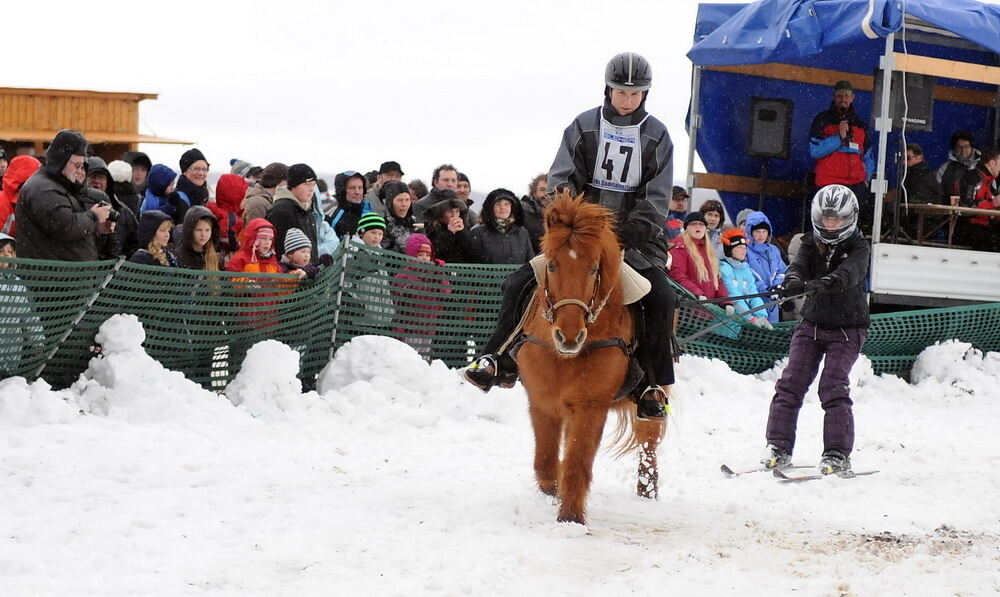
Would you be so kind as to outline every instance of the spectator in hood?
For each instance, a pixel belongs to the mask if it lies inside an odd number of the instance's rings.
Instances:
[[[237,174],[223,174],[216,183],[216,199],[206,206],[218,220],[219,234],[219,250],[226,257],[238,249],[238,234],[242,227],[242,219],[243,213],[240,207],[248,191],[248,185],[245,178]]]
[[[275,231],[275,247],[278,255],[284,255],[284,238],[289,229],[296,228],[302,231],[309,239],[311,246],[316,246],[317,227],[313,212],[314,189],[316,182],[316,175],[312,168],[305,163],[291,165],[288,170],[288,179],[287,196],[283,193],[279,193],[272,207],[268,210],[266,218],[273,226]],[[313,255],[313,263],[317,263],[318,257]]]
[[[123,155],[122,160],[129,164],[132,168],[132,176],[131,181],[136,193],[143,197],[146,189],[148,174],[152,167],[152,163],[148,155],[143,152],[135,151],[128,151]]]
[[[0,193],[0,233],[16,236],[15,212],[20,192],[23,185],[41,166],[41,162],[33,156],[22,155],[13,158],[2,178],[3,184]]]
[[[974,187],[978,184],[979,178],[976,169],[981,157],[980,151],[974,148],[975,138],[969,131],[955,131],[950,140],[950,150],[947,161],[939,167],[935,174],[936,178],[940,184],[945,203],[949,203],[951,197],[958,197],[958,204],[971,205]]]
[[[87,186],[83,189],[81,198],[85,208],[89,208],[96,205],[106,205],[111,206],[112,210],[109,214],[109,221],[114,224],[114,231],[110,233],[101,233],[96,235],[95,242],[98,252],[98,259],[104,260],[109,259],[117,259],[124,254],[122,243],[123,239],[122,234],[123,226],[119,224],[118,220],[122,219],[122,213],[116,211],[107,194],[95,188]],[[133,245],[137,226],[126,217],[126,221],[130,224],[126,226],[133,237]]]
[[[339,238],[352,236],[356,230],[358,222],[362,215],[372,211],[371,205],[364,199],[367,181],[362,174],[353,171],[343,172],[342,185],[335,184],[335,194],[338,206],[330,218],[329,222]]]
[[[180,267],[173,253],[168,249],[174,224],[170,215],[158,210],[151,210],[141,213],[139,220],[138,240],[141,247],[131,257],[129,261],[144,265],[172,267]]]
[[[538,253],[540,249],[540,240],[545,231],[544,224],[544,209],[548,206],[550,199],[547,195],[547,173],[542,173],[534,177],[529,184],[529,193],[521,198],[521,205],[525,220],[525,227],[529,234],[534,252]],[[484,206],[484,213],[488,213]]]
[[[108,192],[109,196],[113,196],[121,203],[129,207],[133,214],[138,214],[142,201],[142,197],[136,190],[132,182],[132,167],[126,162],[122,160],[115,160],[108,164],[108,170],[112,179],[110,191]]]
[[[772,230],[770,221],[763,212],[756,211],[749,214],[745,224],[744,235],[748,242],[747,262],[749,263],[757,281],[757,292],[766,292],[779,285],[783,282],[787,265],[783,260],[779,249],[769,242],[771,238]],[[779,321],[778,305],[774,305],[767,310],[767,318],[772,324]]]
[[[482,216],[483,223],[472,229],[472,237],[483,263],[498,264],[525,264],[535,255],[528,232],[524,226],[524,217],[520,202],[512,192],[506,189],[499,188],[490,192],[484,201]]]
[[[202,152],[195,147],[184,152],[179,161],[181,175],[177,181],[177,190],[183,193],[188,197],[190,205],[205,205],[209,199],[209,191],[207,181],[210,166]]]
[[[404,173],[399,163],[395,161],[388,161],[382,163],[379,168],[375,182],[371,186],[365,196],[365,200],[367,200],[371,206],[372,211],[379,214],[385,212],[385,206],[382,200],[382,196],[381,189],[389,182],[400,182]]]
[[[242,211],[243,225],[255,218],[264,218],[275,200],[275,195],[278,188],[287,186],[288,168],[284,163],[274,162],[265,167],[262,172],[259,184],[249,188],[241,205]]]
[[[386,206],[384,216],[387,227],[382,243],[383,248],[405,254],[406,240],[411,234],[423,230],[423,223],[418,228],[414,221],[412,210],[413,203],[408,186],[404,183],[396,181],[390,181],[385,184],[380,191],[383,201]]]
[[[443,199],[429,208],[425,215],[427,217],[426,232],[436,250],[437,257],[449,263],[481,263],[481,255],[469,229],[466,225],[467,205],[456,197],[453,191],[446,189],[436,194]]]
[[[274,247],[275,230],[268,220],[257,218],[247,223],[240,235],[240,248],[225,266],[228,271],[258,273],[283,273],[276,255]]]
[[[101,157],[93,156],[87,159],[87,170],[86,183],[89,188],[86,203],[91,204],[99,204],[104,201],[110,202],[115,226],[114,238],[98,238],[99,255],[103,259],[115,259],[122,256],[129,257],[139,248],[137,235],[138,227],[138,219],[134,212],[126,205],[120,201],[113,191],[114,183],[109,167]]]
[[[107,193],[111,185],[111,176],[106,163],[103,159],[97,156],[92,156],[87,158],[87,171],[85,181],[86,186]]]
[[[98,258],[96,239],[99,234],[110,234],[114,229],[114,223],[109,220],[111,205],[86,207],[83,198],[83,181],[86,167],[87,141],[78,131],[62,130],[57,133],[46,152],[46,165],[40,169],[22,186],[16,209],[19,255],[26,258],[72,261],[92,261]]]
[[[216,248],[219,244],[220,238],[220,227],[215,215],[207,208],[203,206],[193,206],[186,212],[179,241],[176,248],[177,260],[181,268],[215,271],[223,270],[222,258]]]
[[[140,212],[155,210],[165,213],[171,217],[175,223],[182,223],[184,214],[191,204],[186,194],[176,189],[177,173],[167,166],[162,164],[155,164],[150,171],[144,200],[140,207]]]

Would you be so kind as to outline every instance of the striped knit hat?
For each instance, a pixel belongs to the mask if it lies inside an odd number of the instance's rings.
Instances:
[[[357,231],[359,235],[369,230],[376,229],[386,230],[386,223],[383,217],[373,212],[369,212],[361,216],[358,222]]]
[[[312,248],[312,243],[304,232],[297,228],[290,228],[286,233],[284,241],[284,253],[289,254],[299,249],[307,247]]]

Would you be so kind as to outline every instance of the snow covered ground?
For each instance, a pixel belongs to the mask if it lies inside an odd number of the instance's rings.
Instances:
[[[101,330],[104,353],[73,388],[61,392],[16,377],[0,382],[0,596],[61,595],[521,595],[979,595],[1000,593],[1000,441],[1000,354],[982,355],[955,341],[925,350],[911,385],[894,377],[875,377],[864,360],[853,371],[857,437],[854,468],[882,470],[872,477],[783,484],[763,473],[726,480],[719,465],[752,466],[760,453],[768,403],[779,368],[756,377],[734,374],[720,361],[682,357],[668,440],[661,450],[661,497],[655,502],[635,497],[635,460],[599,455],[586,527],[556,523],[554,502],[534,488],[530,425],[521,388],[481,395],[439,362],[428,365],[406,346],[387,338],[359,337],[343,348],[323,373],[319,393],[300,391],[297,354],[275,341],[257,345],[225,396],[208,392],[149,358],[141,349],[142,329],[132,316],[115,316]],[[820,455],[821,410],[813,393],[801,413],[796,461],[813,465]]]

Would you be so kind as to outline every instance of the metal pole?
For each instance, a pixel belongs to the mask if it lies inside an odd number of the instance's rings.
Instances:
[[[690,111],[689,140],[687,160],[687,169],[685,181],[686,186],[690,192],[694,187],[695,183],[694,176],[694,160],[698,131],[700,127],[701,119],[701,115],[699,109],[701,67],[694,64],[692,74],[692,86]]]
[[[329,360],[332,360],[335,352],[335,346],[340,313],[342,305],[343,288],[344,284],[350,243],[350,239],[345,239],[341,245],[342,255],[341,268],[335,304],[336,306],[334,314],[333,327],[331,334],[331,345],[329,351]]]
[[[876,175],[872,180],[872,191],[875,195],[872,235],[872,246],[871,281],[873,290],[878,287],[877,281],[878,273],[876,265],[881,231],[881,217],[884,198],[888,186],[885,177],[885,172],[888,135],[892,127],[892,122],[890,118],[891,82],[892,72],[894,68],[894,46],[895,34],[891,33],[886,37],[884,54],[880,60],[882,83],[881,112],[875,121],[875,127],[879,132],[878,160],[877,164]]]

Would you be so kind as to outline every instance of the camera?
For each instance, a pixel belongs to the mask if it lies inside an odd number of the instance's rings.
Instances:
[[[109,212],[108,217],[108,221],[113,222],[117,222],[119,218],[120,213],[112,207]],[[106,200],[102,200],[99,204],[101,206],[111,206],[110,202]]]

